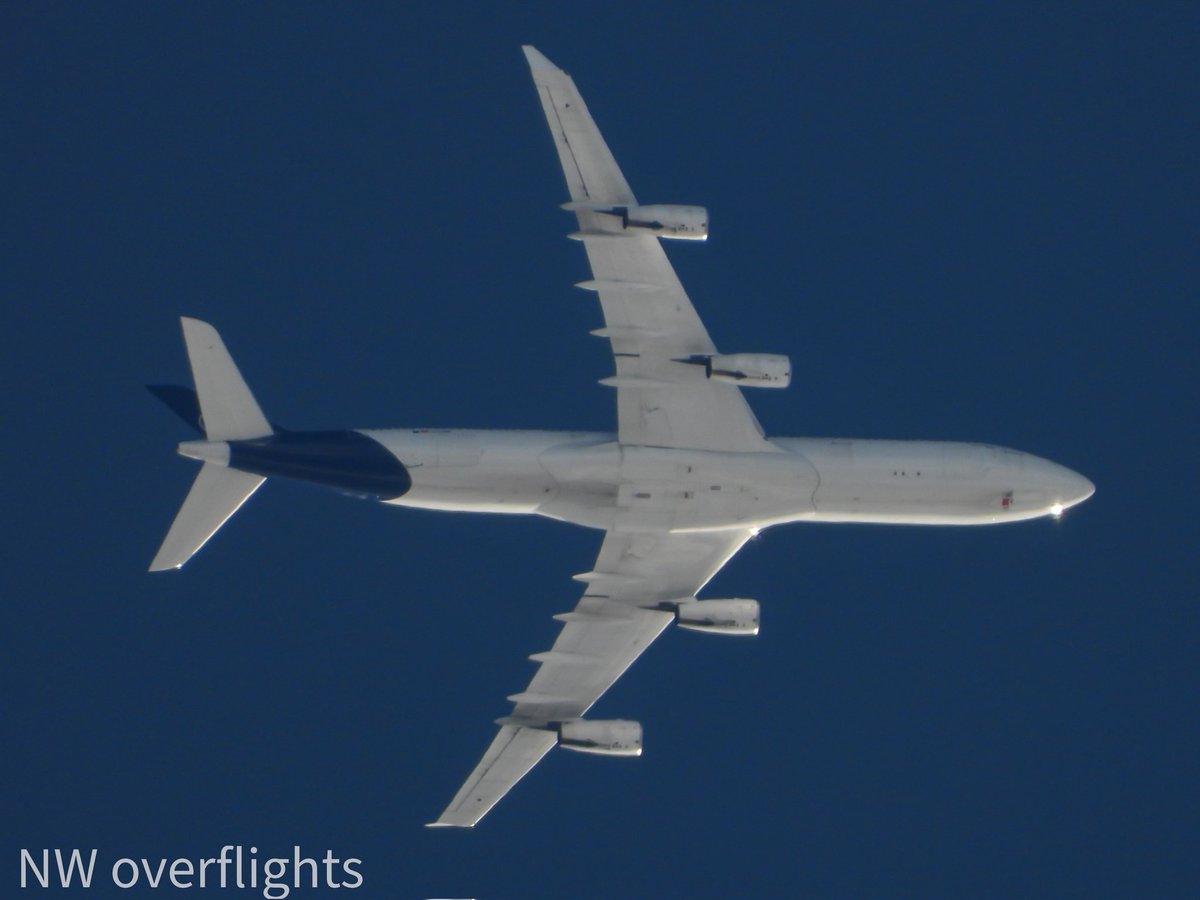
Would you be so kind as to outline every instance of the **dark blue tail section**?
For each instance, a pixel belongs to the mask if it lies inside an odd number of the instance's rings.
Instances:
[[[357,431],[338,431],[290,432],[283,431],[263,438],[230,442],[230,467],[267,477],[283,477],[315,483],[368,499],[389,500],[404,495],[411,487],[411,477],[402,463],[380,443]]]
[[[272,423],[277,433],[262,438],[230,442],[230,467],[266,477],[283,477],[315,483],[368,499],[383,500],[393,499],[407,493],[411,486],[411,479],[407,470],[395,456],[378,442],[359,432],[348,430],[290,432]],[[193,389],[177,385],[148,385],[147,389],[198,434],[204,435],[204,426],[197,394]]]

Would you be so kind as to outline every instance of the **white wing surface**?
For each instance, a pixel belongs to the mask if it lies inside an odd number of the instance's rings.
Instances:
[[[579,226],[578,235],[585,246],[594,278],[579,286],[598,292],[606,325],[595,334],[610,339],[617,373],[605,382],[617,389],[618,439],[623,444],[710,450],[769,451],[758,422],[736,385],[708,380],[701,367],[678,362],[690,356],[716,354],[714,345],[667,258],[658,238],[648,234],[614,234],[601,231],[599,208],[637,205],[633,194],[570,76],[528,45],[525,51],[560,160]]]
[[[694,596],[752,535],[750,530],[697,533],[608,532],[593,571],[575,577],[588,585],[575,610],[555,617],[565,623],[551,650],[530,657],[541,664],[526,690],[509,698],[516,705],[510,717],[499,721],[502,727],[486,754],[434,826],[474,826],[557,742],[556,724],[581,717],[673,620],[671,610],[655,608],[658,604]]]

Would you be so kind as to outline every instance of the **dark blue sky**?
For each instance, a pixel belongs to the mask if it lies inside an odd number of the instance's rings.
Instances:
[[[17,883],[17,848],[98,847],[102,856],[212,857],[225,842],[362,857],[363,897],[1186,897],[1198,892],[1196,441],[1200,19],[1192,4],[829,5],[555,4],[415,11],[402,4],[40,4],[0,14],[4,189],[3,270],[4,635],[6,892]],[[378,507],[297,485],[270,482],[183,573],[144,572],[195,473],[172,449],[187,433],[141,386],[188,379],[176,317],[194,315],[217,324],[270,418],[298,428],[384,425],[611,429],[612,394],[594,383],[611,371],[595,299],[570,287],[587,275],[582,248],[566,240],[565,188],[519,44],[529,41],[573,74],[639,198],[708,205],[714,230],[707,245],[668,248],[693,300],[722,349],[791,353],[793,388],[750,397],[770,433],[982,440],[1037,452],[1088,474],[1099,492],[1062,521],[962,530],[797,526],[769,531],[743,551],[706,593],[761,599],[764,633],[752,642],[668,632],[595,710],[644,722],[647,752],[638,762],[553,753],[472,833],[425,830],[481,756],[508,705],[579,592],[568,575],[590,568],[600,535],[543,520],[440,515]]]

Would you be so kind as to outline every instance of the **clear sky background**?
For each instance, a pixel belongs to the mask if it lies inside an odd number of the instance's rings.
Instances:
[[[1197,746],[1197,295],[1200,21],[1195,4],[687,4],[573,4],[10,4],[0,16],[2,272],[4,826],[3,893],[18,884],[18,848],[99,847],[101,857],[213,857],[225,843],[362,858],[363,897],[1195,897],[1200,888]],[[142,385],[189,381],[177,316],[214,321],[270,418],[293,428],[419,426],[612,429],[614,415],[597,303],[570,285],[588,276],[582,248],[566,240],[565,185],[519,44],[527,41],[572,73],[640,199],[708,205],[712,239],[667,251],[721,349],[790,353],[793,387],[749,396],[770,434],[979,440],[1022,448],[1080,470],[1099,491],[1062,520],[963,530],[797,525],[766,532],[716,578],[706,595],[759,597],[764,632],[749,642],[669,631],[597,706],[596,715],[642,720],[647,747],[640,761],[552,753],[475,831],[426,830],[492,741],[494,726],[579,593],[569,575],[591,568],[600,534],[534,518],[453,516],[388,508],[272,481],[182,573],[145,572],[196,471],[172,451],[188,432]]]

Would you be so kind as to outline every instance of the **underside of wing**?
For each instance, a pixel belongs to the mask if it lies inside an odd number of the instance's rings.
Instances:
[[[658,238],[645,236],[583,237],[594,278],[592,285],[598,294],[605,320],[601,335],[610,338],[616,373],[602,382],[617,389],[618,438],[622,444],[689,449],[752,452],[773,449],[737,385],[711,380],[702,362],[719,355],[669,262]],[[593,214],[579,212],[581,222]]]
[[[640,207],[571,78],[533,47],[524,47],[561,163],[579,228],[574,235],[584,243],[594,277],[579,286],[598,293],[606,326],[594,333],[611,341],[616,372],[602,382],[617,390],[618,438],[622,444],[707,450],[770,451],[760,426],[736,384],[714,380],[704,362],[718,353],[663,250],[654,229],[671,230],[655,221],[634,221],[639,210],[698,210],[680,207]],[[701,224],[707,234],[706,213]]]
[[[556,66],[534,47],[526,45],[523,49],[530,67],[555,144],[573,202],[607,205],[636,205],[636,201],[610,150],[595,125],[588,110],[571,77]]]
[[[504,725],[483,758],[438,820],[428,827],[472,827],[557,743],[557,734],[550,730],[526,728],[513,725]]]
[[[752,531],[734,531],[678,534],[664,533],[608,532],[593,571],[575,577],[588,585],[575,610],[555,617],[565,625],[551,649],[530,657],[541,665],[525,691],[507,698],[516,705],[510,716],[500,720],[501,728],[489,749],[435,826],[473,826],[558,742],[563,727],[578,723],[587,711],[675,618],[675,607],[682,601],[690,600],[751,536]],[[610,748],[613,753],[631,756],[627,744]],[[634,723],[608,723],[637,726],[640,753],[640,728]],[[602,744],[592,752],[607,752]]]

